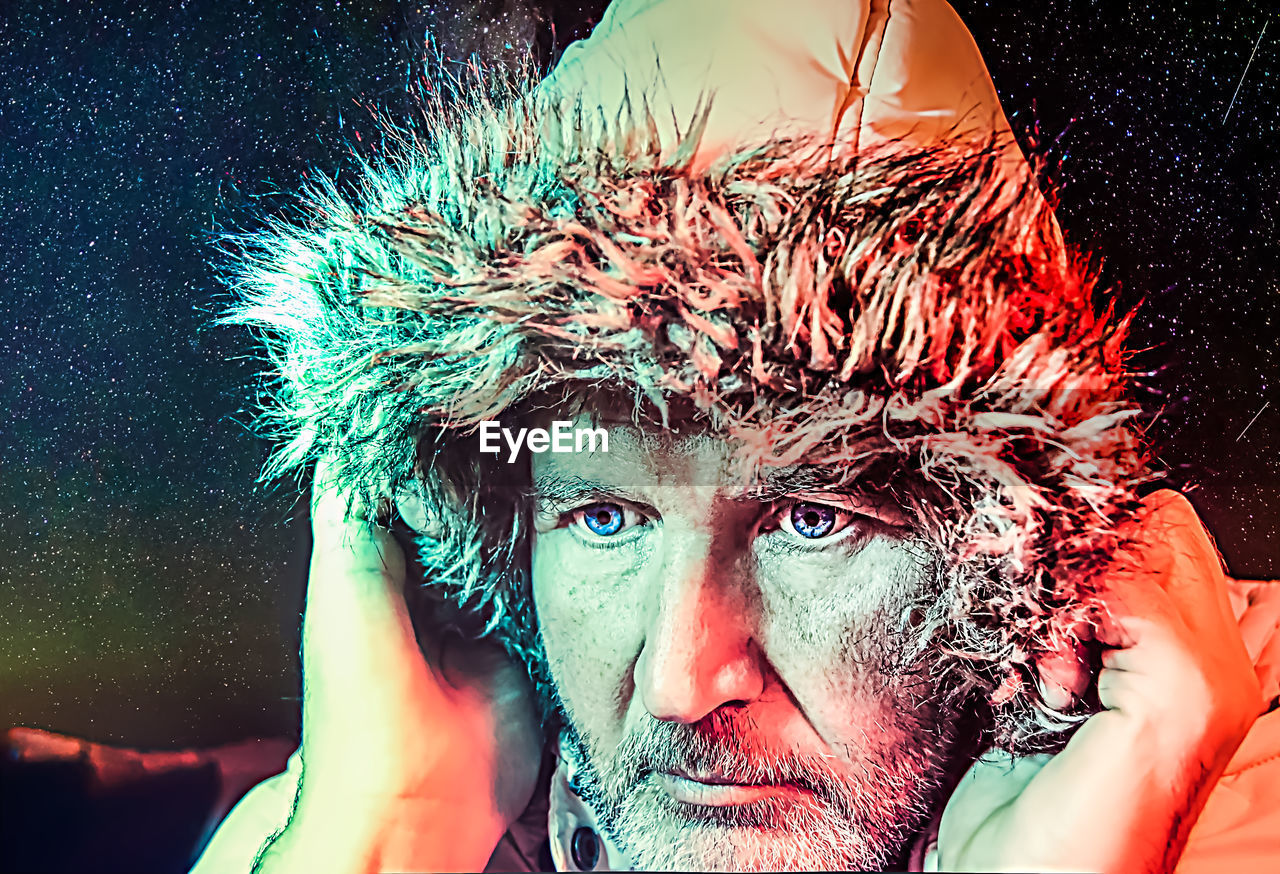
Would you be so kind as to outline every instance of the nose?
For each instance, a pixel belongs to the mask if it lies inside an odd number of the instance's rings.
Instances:
[[[754,624],[743,587],[735,578],[734,560],[718,547],[714,536],[691,534],[684,537],[664,537],[664,554],[651,590],[651,619],[635,670],[636,687],[648,712],[657,719],[694,724],[721,706],[751,702],[763,693],[765,672],[762,655],[753,633]]]

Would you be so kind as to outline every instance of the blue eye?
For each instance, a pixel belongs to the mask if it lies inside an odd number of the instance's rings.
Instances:
[[[791,524],[797,534],[808,539],[816,539],[824,537],[831,533],[836,523],[836,508],[821,504],[800,502],[792,506],[790,510],[790,518]]]
[[[582,510],[582,520],[587,529],[595,535],[605,537],[616,534],[623,526],[625,521],[623,508],[615,504],[602,503],[587,507]]]

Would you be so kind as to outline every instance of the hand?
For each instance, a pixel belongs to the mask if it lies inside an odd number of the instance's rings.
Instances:
[[[1150,495],[1138,524],[1136,554],[1125,556],[1105,578],[1095,615],[1094,637],[1105,646],[1097,688],[1104,710],[1087,720],[1060,754],[1011,760],[1007,755],[986,756],[972,768],[946,807],[939,835],[939,864],[943,870],[1077,870],[1131,872],[1172,871],[1206,798],[1263,707],[1262,693],[1230,606],[1218,555],[1187,500],[1168,490]],[[1083,686],[1074,660],[1057,655],[1041,663],[1048,690],[1078,690]]]
[[[479,870],[532,796],[541,760],[543,738],[525,671],[493,643],[451,640],[443,647],[420,648],[405,600],[405,556],[388,530],[369,530],[358,510],[348,517],[346,497],[334,492],[323,464],[317,467],[313,488],[312,519],[314,542],[303,627],[303,773],[293,820],[264,857],[262,871]]]

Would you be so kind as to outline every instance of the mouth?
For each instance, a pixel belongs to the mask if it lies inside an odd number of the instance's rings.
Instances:
[[[691,773],[678,769],[669,771],[658,771],[655,775],[663,789],[677,802],[700,806],[722,807],[747,805],[773,799],[794,798],[809,791],[791,783],[744,783],[725,775],[710,773]]]

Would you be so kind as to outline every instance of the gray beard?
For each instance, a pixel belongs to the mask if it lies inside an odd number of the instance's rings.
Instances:
[[[580,796],[593,810],[602,829],[639,870],[728,870],[751,871],[880,869],[903,856],[907,843],[930,818],[948,781],[953,749],[951,721],[934,714],[922,721],[919,701],[913,709],[899,710],[910,724],[903,741],[891,746],[872,736],[846,752],[851,762],[838,771],[821,758],[772,752],[754,741],[754,722],[743,714],[720,711],[693,725],[652,720],[627,736],[612,755],[603,755],[581,734],[563,704],[557,707],[562,719],[561,755],[573,762]],[[788,782],[810,791],[797,800],[724,807],[692,806],[675,801],[659,786],[654,772],[676,769],[717,771],[747,783]]]

